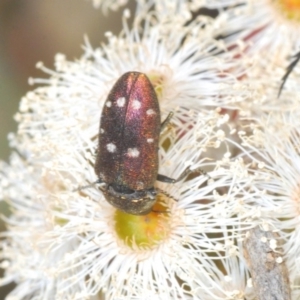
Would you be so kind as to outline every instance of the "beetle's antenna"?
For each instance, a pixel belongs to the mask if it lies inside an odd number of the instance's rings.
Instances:
[[[178,202],[179,200],[174,198],[174,197],[165,191],[157,187],[156,186],[156,190],[160,193],[161,193],[169,198],[174,200],[174,201]],[[165,214],[169,214],[172,212],[169,210],[160,211],[158,210],[153,210],[153,207],[151,211],[152,212]]]
[[[156,186],[156,190],[169,198],[172,199],[177,202],[180,200],[175,198],[174,197],[165,191],[157,187]]]

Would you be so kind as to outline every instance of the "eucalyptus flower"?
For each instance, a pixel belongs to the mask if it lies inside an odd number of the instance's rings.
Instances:
[[[280,237],[277,243],[281,242],[284,252],[281,252],[283,260],[287,263],[290,283],[292,290],[292,299],[298,299],[300,294],[299,285],[300,273],[299,242],[299,235],[300,231],[299,222],[299,203],[298,199],[299,191],[300,169],[299,145],[300,143],[299,120],[297,113],[291,112],[288,114],[272,114],[272,118],[277,118],[269,123],[269,119],[261,120],[261,125],[254,129],[252,137],[243,138],[243,144],[246,148],[245,152],[245,160],[249,162],[249,173],[253,175],[252,179],[247,188],[244,184],[245,192],[244,197],[245,205],[255,206],[260,212],[260,216],[253,221],[262,226],[267,225],[273,231],[278,233]]]
[[[238,39],[250,42],[247,50],[252,53],[260,56],[262,60],[267,59],[263,53],[268,53],[268,58],[275,61],[279,59],[286,58],[292,55],[294,51],[299,51],[299,44],[300,10],[300,4],[296,1],[280,0],[276,1],[266,0],[261,1],[249,0],[215,0],[211,1],[206,1],[205,5],[211,8],[215,8],[221,11],[219,17],[224,20],[223,32],[223,36],[228,36],[227,40],[229,43]]]
[[[262,126],[266,124],[265,120],[268,120],[266,126],[270,127],[274,122],[274,126],[282,117],[282,114],[286,114],[285,122],[292,124],[299,114],[299,104],[300,98],[298,80],[299,82],[299,69],[297,66],[286,82],[283,90],[279,96],[280,87],[282,83],[281,79],[286,72],[285,65],[269,60],[262,62],[260,58],[256,59],[245,57],[244,62],[245,63],[244,67],[246,71],[245,76],[242,81],[248,88],[251,95],[248,99],[248,101],[240,101],[238,112],[239,110],[240,119],[243,119],[243,124],[247,126],[254,121]],[[278,128],[276,128],[276,132],[278,132]]]
[[[249,177],[243,161],[234,157],[237,147],[234,137],[235,129],[226,110],[233,110],[252,93],[239,82],[240,69],[236,51],[227,51],[223,43],[213,39],[211,20],[206,23],[202,19],[184,27],[167,18],[161,23],[152,13],[141,23],[135,21],[132,30],[127,24],[128,11],[124,11],[124,31],[117,37],[107,32],[108,43],[94,50],[86,40],[82,57],[75,61],[68,61],[64,55],[56,54],[54,71],[40,63],[36,66],[47,74],[48,78],[30,79],[30,84],[39,85],[22,99],[16,119],[19,124],[18,133],[10,135],[10,145],[14,149],[9,164],[1,163],[0,196],[11,206],[12,214],[5,220],[9,229],[2,234],[0,255],[5,273],[2,283],[15,282],[16,287],[7,299],[190,299],[222,299],[234,294],[239,286],[243,294],[248,273],[244,268],[239,277],[237,261],[241,254],[238,242],[253,225],[247,221],[257,208],[244,209],[239,200],[243,198],[243,187],[248,185]],[[154,183],[159,194],[152,212],[144,216],[129,215],[115,209],[108,203],[97,185],[84,189],[77,188],[95,182],[98,178],[94,171],[100,115],[105,99],[116,80],[127,71],[141,71],[149,77],[158,97],[163,120],[171,112],[175,113],[168,127],[161,133],[159,154],[160,158],[159,173],[176,179],[189,168],[196,171],[176,184]],[[216,262],[221,260],[229,274],[222,275]],[[233,282],[227,285],[229,276]]]

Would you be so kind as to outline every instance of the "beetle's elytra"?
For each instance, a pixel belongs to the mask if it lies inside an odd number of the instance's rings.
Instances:
[[[149,213],[156,201],[157,190],[153,187],[156,180],[168,182],[175,182],[175,180],[162,175],[158,175],[158,147],[160,132],[162,127],[166,122],[161,125],[159,103],[153,87],[149,79],[145,74],[137,72],[128,72],[121,76],[117,81],[111,90],[104,105],[100,121],[99,138],[99,143],[95,166],[95,172],[99,178],[98,183],[103,183],[101,188],[107,201],[115,207],[127,213],[137,215],[143,215]]]

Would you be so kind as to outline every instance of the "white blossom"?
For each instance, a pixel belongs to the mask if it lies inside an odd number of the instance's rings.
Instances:
[[[243,266],[242,276],[236,276],[238,266],[236,262],[241,252],[238,241],[243,237],[245,231],[256,224],[249,222],[256,212],[256,207],[244,207],[243,202],[243,186],[249,182],[247,167],[242,160],[235,158],[231,146],[236,147],[236,142],[227,132],[229,127],[234,131],[234,125],[225,110],[236,109],[238,105],[249,97],[249,91],[240,82],[238,77],[241,73],[235,51],[228,52],[223,43],[212,38],[213,27],[210,22],[196,21],[190,26],[183,27],[165,18],[163,23],[158,22],[153,13],[144,21],[144,30],[137,21],[130,30],[124,18],[124,31],[118,38],[107,32],[108,44],[94,50],[86,41],[83,57],[73,62],[67,60],[64,55],[58,54],[55,59],[55,70],[48,69],[40,62],[37,66],[50,76],[44,79],[31,79],[30,84],[40,84],[22,99],[16,119],[19,124],[18,133],[10,136],[10,143],[15,152],[12,156],[9,165],[1,164],[1,197],[9,203],[13,213],[6,221],[8,228],[0,242],[2,265],[5,270],[4,283],[13,281],[18,285],[10,294],[11,299],[130,299],[220,299],[236,294],[237,287],[242,291],[237,295],[243,295],[247,273]],[[134,236],[122,238],[118,230],[119,212],[108,203],[97,186],[79,191],[75,189],[97,180],[94,168],[100,113],[109,91],[116,80],[126,71],[141,71],[150,78],[158,97],[163,119],[171,112],[175,113],[168,127],[162,132],[160,142],[160,173],[177,179],[188,167],[198,172],[175,184],[155,183],[157,191],[164,191],[163,199],[168,210],[167,214],[154,214],[153,220],[159,219],[159,238],[150,246],[138,244]],[[218,258],[227,267],[228,277],[222,275],[214,263]],[[199,168],[207,170],[208,174],[199,174]],[[149,215],[138,219],[145,224]],[[230,278],[235,281],[229,285],[223,282]],[[214,151],[218,151],[219,161],[215,161]]]
[[[115,11],[126,5],[128,2],[128,0],[91,0],[92,3],[95,8],[99,8],[101,7],[104,13],[107,13],[109,9],[110,10]]]
[[[225,1],[219,0],[206,1],[205,5],[211,8],[216,8],[221,11],[219,18],[224,19],[224,25],[222,28],[224,36],[228,36],[227,41],[234,42],[238,39],[249,42],[248,51],[259,56],[263,60],[267,58],[277,62],[280,59],[290,57],[295,51],[299,51],[299,21],[298,17],[299,13],[299,6],[296,2],[292,3],[288,3],[288,1],[278,1],[264,0],[260,1],[250,0],[229,0]]]
[[[57,151],[47,155],[48,159],[41,157],[34,161],[35,153],[40,152],[39,142],[35,141],[36,149],[27,160],[16,154],[12,156],[10,166],[2,166],[3,177],[7,184],[2,183],[4,199],[8,199],[14,212],[7,222],[10,228],[1,244],[1,258],[7,262],[6,271],[6,281],[14,280],[18,286],[10,295],[24,299],[50,299],[54,296],[58,299],[90,299],[91,296],[103,293],[106,299],[133,299],[155,297],[169,299],[191,297],[198,299],[222,299],[219,291],[220,287],[213,274],[220,274],[210,256],[214,252],[221,258],[236,257],[238,250],[235,245],[235,239],[241,238],[244,229],[252,227],[246,224],[244,228],[240,228],[241,220],[249,213],[245,211],[242,219],[233,216],[240,210],[239,189],[235,189],[235,185],[246,178],[241,172],[240,179],[236,168],[231,171],[223,167],[218,167],[209,173],[214,182],[207,183],[208,177],[204,175],[173,185],[159,184],[159,187],[178,200],[168,199],[167,202],[170,212],[165,238],[158,244],[150,248],[130,247],[117,235],[115,227],[115,209],[106,202],[100,191],[96,188],[86,189],[80,193],[72,191],[72,184],[79,184],[73,179],[79,173],[93,180],[93,167],[85,160],[86,140],[74,133],[74,137],[64,142],[65,153]],[[218,117],[207,116],[207,120],[200,119],[191,123],[199,115],[195,114],[188,122],[183,122],[176,134],[172,130],[164,135],[162,143],[168,139],[172,141],[169,151],[162,150],[160,172],[176,178],[189,166],[196,168],[211,164],[201,160],[201,153],[218,137],[212,124],[217,122]],[[185,110],[177,113],[184,118]],[[62,140],[57,135],[56,144]],[[193,123],[193,130],[188,130]],[[82,143],[80,147],[75,143]]]
[[[286,114],[282,115],[278,114],[274,116],[277,122],[272,121],[269,127],[268,121],[263,124],[260,129],[255,129],[253,133],[253,137],[245,139],[243,143],[248,149],[248,157],[252,163],[249,172],[254,174],[253,179],[246,188],[244,198],[247,205],[255,206],[260,209],[261,215],[257,220],[263,226],[267,226],[269,229],[279,233],[284,251],[283,255],[289,271],[289,275],[293,294],[293,299],[298,299],[300,292],[298,283],[300,278],[299,251],[299,235],[300,231],[299,222],[299,193],[300,171],[299,145],[300,143],[299,118],[291,112],[288,119]]]

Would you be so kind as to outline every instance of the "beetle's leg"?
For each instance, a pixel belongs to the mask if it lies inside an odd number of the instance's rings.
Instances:
[[[170,112],[167,117],[161,124],[161,132],[163,131],[166,126],[167,126],[170,121],[170,120],[174,114],[173,112]]]
[[[282,90],[290,74],[293,70],[297,64],[300,60],[300,51],[294,55],[295,60],[291,62],[289,66],[287,67],[285,75],[281,78],[282,82],[280,86],[278,94],[278,98],[279,98]]]
[[[199,172],[209,177],[209,176],[205,171],[200,168],[199,168],[192,170],[189,168],[187,168],[177,179],[171,178],[164,175],[160,174],[157,175],[157,180],[162,182],[169,183],[175,183],[180,181],[185,177],[190,174],[195,172]]]
[[[78,191],[94,186],[95,184],[99,184],[104,182],[99,179],[98,180],[88,185],[82,186],[77,187],[79,188],[72,190],[74,191]]]

